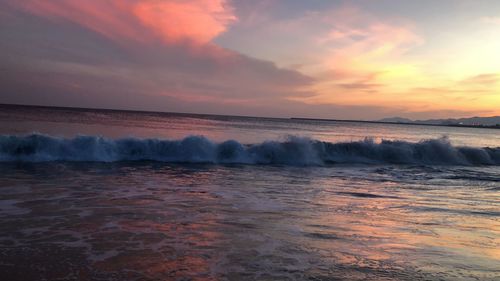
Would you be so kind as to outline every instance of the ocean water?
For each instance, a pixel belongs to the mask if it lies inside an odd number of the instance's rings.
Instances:
[[[422,126],[177,114],[31,107],[0,106],[0,275],[3,280],[500,280],[500,130],[488,129]]]

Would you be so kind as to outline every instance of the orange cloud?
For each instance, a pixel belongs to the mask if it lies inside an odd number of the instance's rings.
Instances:
[[[326,63],[325,68],[339,70],[345,72],[355,73],[360,72],[364,75],[375,72],[380,73],[387,72],[386,66],[392,64],[412,48],[416,46],[421,45],[424,41],[415,31],[412,23],[406,22],[392,22],[374,18],[370,15],[352,7],[346,7],[326,14],[331,16],[334,20],[326,19],[329,26],[328,32],[318,35],[317,43],[321,48],[325,49]]]
[[[486,74],[482,74],[471,77],[463,80],[462,83],[467,84],[472,84],[488,86],[495,85],[500,83],[500,74],[493,73],[490,73]]]
[[[207,43],[226,30],[228,25],[236,19],[230,6],[223,0],[188,0],[184,1],[176,0],[166,2],[157,0],[92,0],[78,1],[54,0],[50,1],[40,0],[26,0],[24,1],[12,1],[11,5],[22,9],[33,14],[55,20],[62,20],[73,22],[112,39],[119,40],[125,39],[144,42],[154,40],[160,40],[165,43],[170,43],[182,41],[187,41],[199,44]]]
[[[474,112],[484,114],[500,114],[494,105],[500,104],[500,77],[498,73],[498,67],[491,58],[495,56],[493,49],[500,41],[488,32],[477,37],[483,40],[472,40],[468,37],[467,43],[474,42],[474,45],[454,43],[453,48],[448,47],[446,52],[450,57],[448,62],[443,55],[425,53],[427,46],[422,46],[425,42],[412,22],[377,18],[354,8],[346,8],[331,12],[332,21],[327,21],[330,27],[328,31],[316,35],[316,42],[323,58],[318,68],[321,78],[314,88],[318,95],[304,98],[299,100],[312,104],[379,105],[404,108],[407,113],[422,111],[445,112],[454,112],[459,115]],[[494,23],[497,19],[487,18],[487,22]],[[322,11],[321,16],[328,13]]]
[[[328,16],[325,21],[330,25],[327,31],[317,35],[315,41],[322,56],[318,63],[317,70],[320,78],[314,88],[317,96],[299,99],[305,102],[313,104],[332,104],[355,105],[381,104],[394,106],[395,101],[401,100],[401,97],[389,96],[393,93],[407,90],[414,83],[418,83],[421,77],[418,67],[411,61],[401,59],[410,49],[420,45],[425,41],[415,32],[412,23],[403,22],[399,23],[389,22],[374,18],[367,14],[353,8],[346,8],[328,13],[332,14],[335,21],[330,21]]]
[[[422,78],[417,60],[406,59],[406,55],[414,48],[423,44],[424,40],[418,33],[414,23],[403,19],[378,18],[351,5],[319,11],[308,11],[302,17],[275,21],[269,21],[252,30],[258,30],[258,35],[250,38],[263,38],[261,42],[271,57],[280,58],[281,65],[290,65],[290,60],[300,67],[301,71],[315,78],[315,83],[309,88],[315,95],[303,97],[291,97],[292,100],[313,104],[370,105],[392,105],[397,98],[387,97],[387,93],[400,92],[419,84]],[[278,45],[272,45],[267,42],[278,43]],[[277,49],[269,51],[273,46]]]
[[[190,1],[169,1],[165,2],[155,1],[143,1],[136,4],[133,9],[134,15],[146,26],[152,29],[162,38],[167,41],[175,41],[189,39],[203,43],[209,42],[227,29],[228,24],[236,19],[231,10],[223,0],[192,0]]]

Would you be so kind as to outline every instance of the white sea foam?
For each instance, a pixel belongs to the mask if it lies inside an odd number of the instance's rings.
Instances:
[[[83,136],[67,139],[38,134],[25,136],[0,136],[0,162],[90,161],[101,162],[132,161],[156,161],[176,163],[258,164],[299,165],[326,165],[336,163],[397,164],[458,165],[500,165],[500,148],[483,148],[454,146],[445,138],[426,140],[414,143],[405,141],[384,140],[377,142],[370,139],[359,141],[332,143],[305,138],[291,137],[284,141],[267,141],[256,144],[245,145],[233,140],[217,143],[213,142],[202,136],[190,136],[180,140],[168,140],[127,138],[115,140],[96,136]]]

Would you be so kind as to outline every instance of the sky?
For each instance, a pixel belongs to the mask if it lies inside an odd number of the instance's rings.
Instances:
[[[472,0],[409,1],[399,0],[251,0],[0,0],[0,103],[85,107],[277,117],[300,117],[371,120],[395,116],[419,119],[500,115],[500,1]]]

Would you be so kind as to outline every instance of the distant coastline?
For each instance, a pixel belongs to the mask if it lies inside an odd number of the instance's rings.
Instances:
[[[364,123],[385,124],[408,125],[428,126],[445,127],[454,127],[475,128],[496,129],[500,129],[500,125],[495,125],[491,126],[487,125],[476,125],[454,124],[433,124],[413,122],[396,122],[380,121],[358,120],[351,120],[333,119],[311,118],[293,117],[289,119],[296,120],[316,121],[333,122],[339,122]]]

